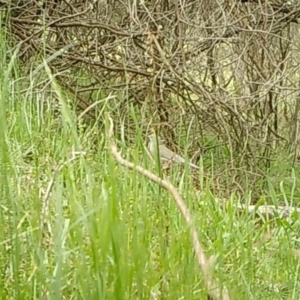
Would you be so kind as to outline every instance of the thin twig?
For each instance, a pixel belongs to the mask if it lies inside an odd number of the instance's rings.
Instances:
[[[87,113],[93,108],[99,104],[106,101],[116,98],[116,96],[113,96],[109,95],[109,96],[103,99],[96,101],[95,102],[91,104],[81,112],[77,119],[78,120],[79,120]]]
[[[46,222],[46,218],[48,214],[49,206],[49,197],[51,192],[54,185],[55,180],[57,176],[64,166],[68,164],[73,161],[81,155],[86,153],[80,152],[73,152],[72,155],[72,157],[68,160],[59,164],[55,169],[51,178],[49,182],[45,193],[42,199],[41,198],[42,206],[41,220],[40,229],[41,227],[42,229]]]

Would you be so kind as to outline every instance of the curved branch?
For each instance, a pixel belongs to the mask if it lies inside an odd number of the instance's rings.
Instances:
[[[194,224],[192,216],[190,212],[185,204],[183,199],[176,188],[169,180],[161,178],[140,166],[134,164],[127,160],[123,159],[113,139],[113,121],[109,116],[110,126],[109,133],[110,149],[112,154],[118,163],[123,166],[130,169],[135,169],[139,173],[143,175],[155,183],[159,185],[169,192],[172,196],[177,206],[185,220],[191,231],[192,244],[195,252],[198,264],[204,276],[205,283],[210,297],[213,299],[219,299],[228,300],[230,299],[226,288],[225,287],[221,290],[212,277],[211,272],[212,260],[205,257],[204,249],[199,240],[196,228]]]

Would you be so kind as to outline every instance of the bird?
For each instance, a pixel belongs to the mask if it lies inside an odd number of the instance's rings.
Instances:
[[[148,148],[152,156],[155,157],[158,149],[159,150],[159,154],[161,162],[170,162],[174,161],[180,164],[184,164],[186,160],[165,146],[165,140],[161,138],[154,133],[153,133],[148,136],[149,141],[148,146]],[[188,165],[193,168],[197,170],[201,169],[196,165],[188,161]]]

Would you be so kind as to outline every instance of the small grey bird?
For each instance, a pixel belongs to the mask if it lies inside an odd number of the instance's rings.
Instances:
[[[165,146],[165,141],[159,137],[156,137],[155,133],[152,134],[148,136],[149,139],[148,148],[152,156],[155,157],[158,149],[159,151],[160,158],[162,162],[167,162],[174,161],[180,164],[184,164],[186,160],[169,149]],[[188,161],[188,165],[193,168],[199,170],[200,168],[194,164]],[[158,145],[156,143],[157,141]]]

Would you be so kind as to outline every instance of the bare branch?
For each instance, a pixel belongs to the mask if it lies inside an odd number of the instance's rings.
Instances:
[[[224,287],[221,291],[218,286],[214,281],[211,274],[211,266],[210,261],[206,258],[203,247],[200,242],[198,236],[196,228],[194,224],[192,216],[185,204],[183,199],[176,188],[172,184],[169,180],[160,178],[156,175],[147,170],[140,166],[134,164],[122,158],[121,154],[119,152],[113,139],[113,121],[109,116],[110,126],[108,135],[110,143],[110,149],[112,154],[118,163],[123,166],[130,169],[135,169],[139,173],[143,175],[155,183],[159,185],[169,192],[172,196],[177,206],[185,220],[187,224],[191,230],[192,244],[195,252],[198,264],[204,276],[205,281],[208,292],[210,296],[214,299],[219,299],[228,300],[230,299],[226,288]]]

